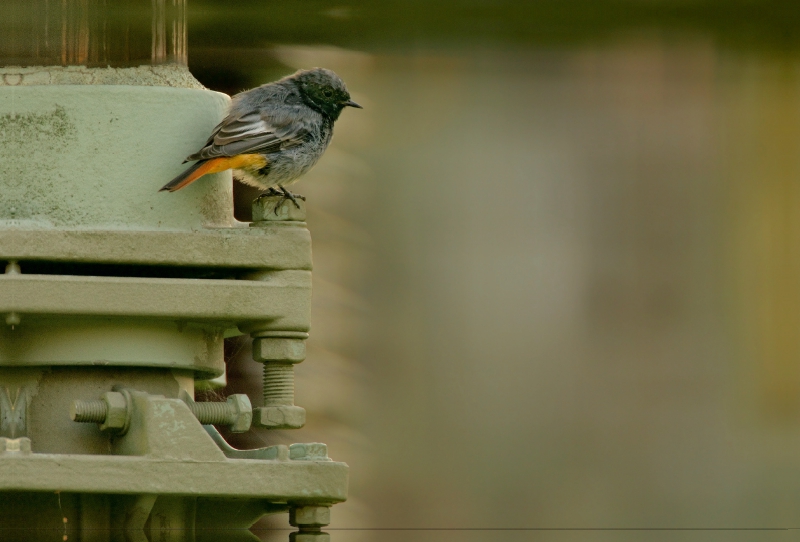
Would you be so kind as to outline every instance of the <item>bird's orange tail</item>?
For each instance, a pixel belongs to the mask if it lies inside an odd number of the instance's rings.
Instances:
[[[209,174],[224,171],[228,169],[249,168],[259,169],[267,165],[267,161],[264,156],[257,154],[245,154],[232,157],[222,157],[198,162],[176,177],[159,190],[173,192],[186,186],[203,176]]]
[[[220,162],[228,161],[224,158],[217,158],[212,160],[200,161],[196,163],[161,188],[160,191],[165,191],[173,192],[186,186],[201,177],[207,174],[222,171],[229,168],[225,167],[220,168]]]

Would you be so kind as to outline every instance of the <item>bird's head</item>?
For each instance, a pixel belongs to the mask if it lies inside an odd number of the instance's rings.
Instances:
[[[305,103],[309,106],[334,120],[338,118],[342,110],[347,106],[361,108],[363,107],[352,101],[345,85],[341,78],[332,71],[324,68],[312,68],[312,69],[298,71],[290,77],[296,84]]]

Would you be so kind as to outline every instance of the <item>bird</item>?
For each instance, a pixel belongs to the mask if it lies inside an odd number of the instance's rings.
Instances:
[[[324,68],[314,68],[300,71],[276,81],[232,96],[230,112],[214,129],[204,146],[198,151],[186,158],[183,162],[196,161],[193,165],[162,187],[160,191],[175,192],[205,175],[232,169],[240,181],[266,191],[262,196],[281,195],[299,208],[298,199],[306,199],[285,189],[314,166],[327,148],[332,138],[334,124],[345,107],[364,108],[352,100],[343,80],[332,71]]]

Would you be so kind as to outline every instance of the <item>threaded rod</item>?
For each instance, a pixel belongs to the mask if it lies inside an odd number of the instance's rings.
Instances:
[[[236,419],[236,413],[228,403],[208,402],[201,402],[197,403],[190,403],[189,406],[195,416],[201,424],[208,425],[229,425],[234,423]]]
[[[264,363],[263,383],[264,405],[294,405],[294,373],[292,364],[278,363],[269,363]]]
[[[96,400],[76,400],[71,404],[70,415],[71,419],[76,422],[95,423],[103,423],[106,419],[108,412],[108,404],[100,398]]]

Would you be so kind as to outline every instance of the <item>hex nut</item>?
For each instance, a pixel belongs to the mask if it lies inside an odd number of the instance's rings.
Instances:
[[[308,505],[304,506],[290,507],[289,518],[290,525],[295,526],[321,527],[330,524],[330,507],[319,505]]]
[[[297,406],[287,406],[275,406],[259,407],[253,410],[253,425],[270,429],[294,429],[303,427],[305,423],[306,413],[304,408]]]
[[[110,391],[112,392],[105,392],[100,398],[108,405],[108,409],[105,421],[99,425],[101,431],[105,432],[124,433],[127,429],[129,422],[129,417],[128,402],[124,394],[120,392]]]
[[[265,337],[258,337],[253,340],[252,350],[253,352],[253,360],[260,362],[269,362],[300,363],[306,358],[306,343],[305,339],[291,338]]]
[[[327,445],[323,443],[296,443],[289,446],[289,458],[293,460],[318,461],[330,461],[327,454]]]
[[[324,532],[319,531],[315,532],[307,532],[291,532],[289,538],[290,542],[330,542],[331,539],[329,534]]]
[[[235,433],[248,431],[252,425],[253,417],[253,409],[249,397],[245,394],[233,394],[227,397],[227,403],[235,413],[234,421],[230,426],[230,430]]]
[[[14,439],[4,437],[0,437],[0,453],[18,453],[27,454],[31,453],[31,440],[27,437],[22,437]]]

